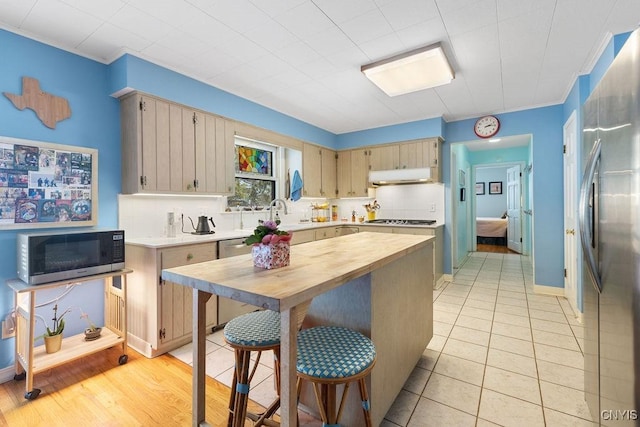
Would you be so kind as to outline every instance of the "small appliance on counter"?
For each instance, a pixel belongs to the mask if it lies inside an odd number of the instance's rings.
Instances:
[[[17,235],[17,272],[20,279],[30,285],[35,285],[87,276],[120,270],[125,267],[125,243],[123,230],[110,230],[106,231],[94,231],[34,234],[22,233]]]
[[[203,215],[198,217],[198,222],[197,226],[194,226],[194,223],[190,216],[188,218],[194,230],[191,234],[199,235],[214,234],[216,231],[211,230],[209,226],[209,221],[214,228],[215,224],[212,218]],[[184,222],[183,223],[183,228],[182,230],[184,234]]]

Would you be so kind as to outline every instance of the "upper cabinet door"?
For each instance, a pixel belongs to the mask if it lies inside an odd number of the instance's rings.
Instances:
[[[331,198],[335,198],[337,193],[337,179],[336,175],[337,173],[337,152],[323,147],[321,150],[321,165],[322,169],[321,176],[321,193],[322,197]]]
[[[303,150],[303,195],[306,197],[322,197],[322,156],[320,147],[310,144],[305,144]]]
[[[195,192],[196,186],[196,147],[195,142],[197,137],[202,138],[202,136],[197,136],[195,132],[203,132],[203,127],[197,128],[194,123],[195,117],[195,112],[191,109],[182,107],[182,163],[183,167],[182,180],[182,192]]]
[[[352,150],[338,151],[337,158],[337,172],[336,177],[338,194],[337,192],[337,197],[348,197],[352,196],[352,184],[351,175],[352,169],[351,162]]]
[[[368,196],[368,179],[370,154],[370,150],[366,149],[355,149],[351,151],[351,197],[364,197]]]
[[[183,114],[181,106],[173,104],[169,104],[169,157],[170,167],[166,169],[161,169],[170,176],[170,192],[181,192],[183,187],[183,155],[182,146],[183,142],[182,138],[183,132]]]
[[[399,168],[401,169],[420,168],[425,167],[426,161],[424,150],[426,146],[425,141],[416,141],[399,144]]]
[[[399,146],[397,145],[388,145],[376,147],[369,147],[370,156],[369,160],[370,170],[382,170],[399,169]]]
[[[235,147],[234,143],[235,135],[235,129],[234,122],[216,116],[215,124],[216,128],[216,153],[215,174],[216,184],[215,193],[230,195],[235,193]]]

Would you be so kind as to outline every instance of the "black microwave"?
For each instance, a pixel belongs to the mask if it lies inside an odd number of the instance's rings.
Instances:
[[[20,279],[30,285],[34,285],[70,279],[119,270],[125,268],[125,243],[123,230],[110,230],[106,231],[89,231],[41,234],[21,233],[17,235],[17,272]]]

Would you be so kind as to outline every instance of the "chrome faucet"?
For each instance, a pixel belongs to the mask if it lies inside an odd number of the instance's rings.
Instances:
[[[284,213],[285,215],[289,213],[288,212],[287,206],[285,200],[279,198],[271,201],[269,205],[270,215],[270,220],[273,220],[273,211],[277,202],[281,202],[284,207]]]

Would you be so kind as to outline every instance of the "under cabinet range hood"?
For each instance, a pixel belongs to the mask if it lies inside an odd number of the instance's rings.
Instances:
[[[430,168],[412,168],[410,169],[399,169],[370,171],[369,174],[369,182],[375,186],[409,184],[424,183],[431,182],[431,172]]]

